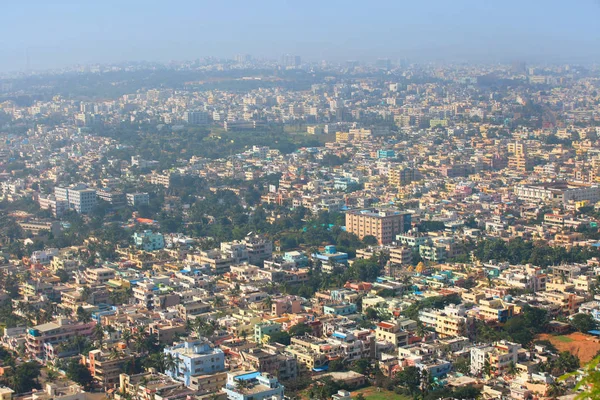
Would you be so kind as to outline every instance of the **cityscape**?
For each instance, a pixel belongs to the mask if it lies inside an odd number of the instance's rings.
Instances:
[[[289,43],[289,51],[269,56],[247,52],[226,56],[194,55],[187,60],[90,62],[40,68],[32,67],[28,49],[26,66],[0,70],[0,400],[94,400],[531,399],[600,399],[600,64],[585,62],[540,62],[522,55],[502,62],[432,61],[401,55],[322,59]]]

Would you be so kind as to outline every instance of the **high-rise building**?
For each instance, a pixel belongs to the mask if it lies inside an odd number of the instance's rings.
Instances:
[[[284,54],[281,60],[281,64],[286,67],[296,67],[300,66],[301,62],[301,57],[296,55]]]
[[[527,150],[524,143],[519,141],[508,143],[508,152],[513,154],[509,157],[508,164],[508,168],[516,171],[523,172],[530,170],[532,168],[532,164],[527,154]]]
[[[366,236],[373,236],[377,239],[379,244],[388,244],[394,241],[397,234],[407,232],[411,227],[411,214],[407,212],[402,212],[395,210],[376,210],[353,210],[346,212],[346,230],[357,235],[361,240]]]

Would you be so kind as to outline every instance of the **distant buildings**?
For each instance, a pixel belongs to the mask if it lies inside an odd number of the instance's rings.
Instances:
[[[594,203],[600,201],[600,186],[594,185],[577,184],[565,182],[554,182],[552,183],[544,183],[529,185],[518,185],[514,187],[514,192],[517,197],[522,200],[534,202],[538,202],[545,201],[550,203],[565,204],[572,202],[588,201]]]

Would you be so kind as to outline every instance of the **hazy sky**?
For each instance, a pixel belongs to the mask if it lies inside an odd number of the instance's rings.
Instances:
[[[41,69],[59,67],[81,63],[110,62],[142,60],[159,61],[193,59],[205,56],[232,56],[239,53],[246,53],[261,57],[279,58],[282,53],[299,54],[306,60],[366,60],[382,57],[422,60],[508,61],[518,59],[527,61],[576,62],[600,61],[600,0],[318,0],[189,0],[185,1],[123,0],[0,0],[0,71],[26,69],[28,53],[32,69]]]

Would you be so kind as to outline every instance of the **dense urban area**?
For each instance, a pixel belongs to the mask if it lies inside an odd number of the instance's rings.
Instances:
[[[229,60],[211,58],[165,64],[147,62],[77,67],[54,71],[0,75],[0,400],[122,400],[401,399],[485,399],[600,398],[600,381],[596,367],[600,346],[600,68],[565,65],[415,65],[406,60],[381,59],[371,63],[308,63],[293,54],[272,62],[241,55]]]

